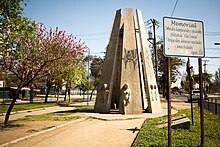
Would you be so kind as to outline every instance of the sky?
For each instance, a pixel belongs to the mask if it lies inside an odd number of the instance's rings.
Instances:
[[[107,45],[112,25],[113,18],[115,11],[119,9],[130,8],[135,12],[135,9],[141,9],[144,21],[154,18],[159,22],[159,26],[156,31],[156,34],[158,38],[163,36],[163,17],[170,17],[173,11],[173,17],[203,21],[205,36],[204,34],[205,46],[205,58],[202,60],[208,60],[207,63],[206,69],[208,73],[214,74],[216,70],[220,67],[220,58],[207,58],[210,57],[220,57],[220,46],[214,45],[215,42],[220,42],[220,8],[219,10],[220,0],[150,0],[31,0],[24,9],[24,16],[30,18],[38,22],[42,22],[48,27],[57,28],[64,30],[68,33],[82,39],[90,49],[91,54],[94,55],[103,56],[103,53]],[[198,72],[198,58],[190,58],[191,64],[196,75]],[[185,65],[181,69],[181,73],[185,72]],[[147,26],[145,27],[146,31],[151,29]],[[174,8],[176,1],[177,4],[174,10]],[[188,58],[182,58],[186,61]]]

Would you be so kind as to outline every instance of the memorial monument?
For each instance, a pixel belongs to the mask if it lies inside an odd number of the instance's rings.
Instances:
[[[151,58],[151,55],[144,26],[143,18],[140,10],[136,9],[136,22],[131,8],[125,8],[123,17],[122,14],[121,9],[117,10],[115,13],[110,36],[103,65],[100,81],[97,92],[97,96],[94,109],[95,112],[104,113],[110,113],[110,109],[115,109],[119,108],[119,113],[125,114],[140,114],[144,111],[154,113],[158,113],[162,111],[159,94]]]

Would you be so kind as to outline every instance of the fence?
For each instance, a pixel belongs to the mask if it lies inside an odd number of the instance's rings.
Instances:
[[[208,100],[204,101],[204,108],[210,111],[210,112],[214,112],[213,113],[220,116],[220,98],[210,97]]]
[[[7,98],[5,99],[10,98],[10,91],[0,91],[0,98]]]

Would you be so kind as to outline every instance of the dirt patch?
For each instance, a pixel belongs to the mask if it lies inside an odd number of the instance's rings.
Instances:
[[[67,121],[18,121],[14,122],[17,124],[21,124],[21,126],[20,127],[4,128],[0,128],[0,144],[3,144],[19,138],[35,133],[43,130],[48,129],[52,127],[58,126],[62,124],[69,122]]]
[[[184,101],[173,98],[171,98],[171,105],[172,109],[178,110],[185,109],[190,109],[191,107],[190,108],[190,103],[187,103]],[[162,108],[167,109],[167,103],[165,99],[166,98],[161,98],[162,102]]]

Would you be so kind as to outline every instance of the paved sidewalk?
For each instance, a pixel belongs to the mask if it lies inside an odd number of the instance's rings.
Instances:
[[[9,146],[20,147],[75,147],[127,147],[131,146],[132,143],[137,134],[145,119],[143,118],[141,119],[128,120],[114,121],[105,121],[94,119],[88,119],[84,121],[73,123],[69,125],[55,130],[50,132],[45,133],[11,145]]]
[[[43,146],[54,147],[66,146],[66,147],[70,146],[85,147],[89,146],[92,147],[127,147],[131,146],[135,138],[140,130],[142,125],[146,118],[151,118],[163,116],[167,114],[167,109],[163,109],[163,112],[157,114],[145,113],[138,115],[124,115],[112,113],[110,114],[103,114],[88,112],[81,112],[82,115],[88,116],[88,119],[84,119],[79,121],[72,121],[57,127],[50,130],[51,131],[45,130],[31,136],[27,136],[14,141],[8,143],[7,145],[11,146],[22,147],[39,147]],[[49,109],[32,112],[32,114],[40,114],[43,112],[47,113],[56,111],[65,111],[70,110],[75,108],[73,107],[50,107]],[[16,115],[22,116],[31,115],[28,113],[23,113],[22,115],[18,114],[12,115],[12,119],[16,119]],[[178,112],[174,110],[171,112],[175,113]]]

